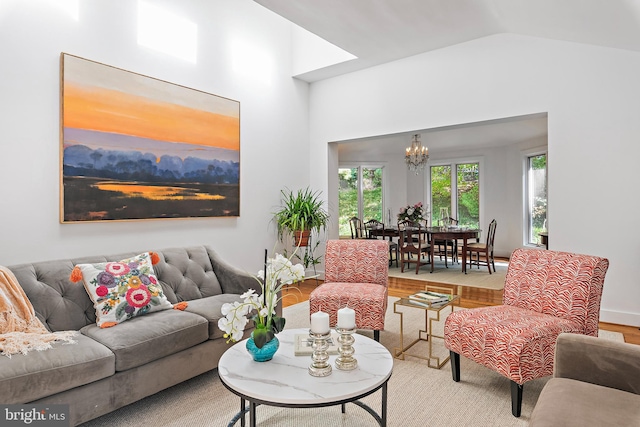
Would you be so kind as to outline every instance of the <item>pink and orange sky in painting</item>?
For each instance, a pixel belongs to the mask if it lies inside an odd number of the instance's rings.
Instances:
[[[167,143],[176,143],[176,155],[185,151],[185,144],[203,147],[213,147],[224,150],[239,151],[239,103],[235,101],[79,58],[69,55],[64,55],[63,127],[130,136],[163,142],[161,151],[166,152]],[[83,143],[83,141],[70,141],[66,140],[64,144]],[[119,149],[135,148],[123,146]]]

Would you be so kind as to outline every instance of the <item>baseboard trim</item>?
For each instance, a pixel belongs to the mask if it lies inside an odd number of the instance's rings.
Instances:
[[[600,310],[600,321],[603,322],[621,325],[630,326],[640,327],[640,314],[636,313],[621,312],[617,311],[607,310]]]

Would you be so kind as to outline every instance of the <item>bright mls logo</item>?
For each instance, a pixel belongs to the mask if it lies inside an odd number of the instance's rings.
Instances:
[[[25,425],[43,427],[69,427],[69,405],[0,405],[0,426],[23,426]]]

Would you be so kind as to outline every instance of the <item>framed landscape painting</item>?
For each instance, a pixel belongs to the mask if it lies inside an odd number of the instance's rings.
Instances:
[[[239,216],[240,185],[240,103],[236,101],[70,55],[61,53],[61,223],[72,222]]]

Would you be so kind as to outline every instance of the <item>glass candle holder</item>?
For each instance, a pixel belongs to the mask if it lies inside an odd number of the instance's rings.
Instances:
[[[341,328],[335,328],[339,335],[338,338],[338,351],[339,355],[335,362],[336,368],[340,370],[347,371],[355,369],[358,363],[356,359],[352,356],[355,352],[353,345],[355,341],[353,335],[356,331],[356,328],[349,329]]]
[[[313,352],[311,356],[312,362],[308,369],[309,374],[315,377],[322,377],[330,375],[332,371],[332,366],[328,363],[329,355],[327,350],[329,346],[329,340],[331,337],[331,332],[329,331],[325,333],[315,333],[310,330],[309,334],[312,341],[312,346]]]

